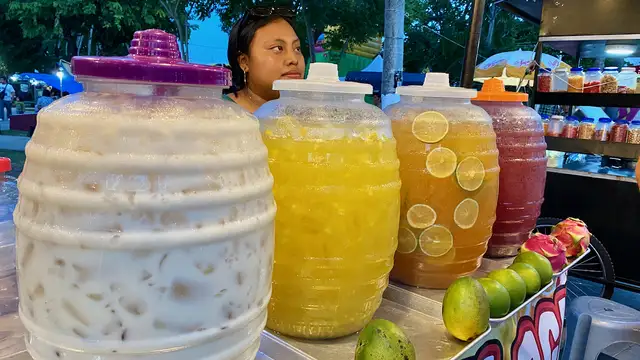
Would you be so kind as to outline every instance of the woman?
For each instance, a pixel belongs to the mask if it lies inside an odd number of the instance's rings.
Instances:
[[[301,43],[292,26],[294,13],[290,9],[278,8],[267,8],[258,7],[249,10],[232,28],[229,39],[228,52],[228,58],[232,71],[233,85],[227,92],[226,97],[253,113],[266,102],[279,98],[279,92],[272,89],[273,81],[281,79],[302,79],[305,68],[305,62],[301,50]]]

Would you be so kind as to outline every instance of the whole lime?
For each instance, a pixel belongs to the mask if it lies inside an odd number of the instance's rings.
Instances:
[[[442,314],[445,326],[451,335],[463,341],[467,341],[476,337],[486,331],[489,325],[490,311],[490,305],[488,297],[481,284],[476,280],[470,277],[462,277],[453,282],[446,291],[444,296],[442,308]]]
[[[513,310],[524,302],[526,295],[526,285],[523,279],[514,270],[508,269],[498,269],[500,270],[495,270],[489,273],[488,277],[497,281],[506,288],[509,293],[511,302],[510,305],[510,309]]]
[[[508,268],[517,272],[524,281],[526,285],[527,289],[527,297],[531,297],[540,290],[541,286],[541,281],[540,277],[538,273],[534,267],[526,263],[514,263]]]
[[[522,252],[514,259],[514,263],[525,263],[530,265],[534,267],[538,273],[540,277],[541,282],[541,286],[547,285],[551,281],[553,277],[553,270],[551,264],[547,258],[542,255],[532,251],[528,251],[526,252]]]
[[[478,281],[484,289],[488,297],[490,305],[490,314],[491,318],[499,318],[505,316],[509,312],[510,306],[510,295],[506,288],[497,281],[489,278],[480,278]]]
[[[397,325],[389,321],[382,319],[374,319],[366,325],[364,329],[360,332],[355,353],[355,360],[373,360],[378,359],[401,360],[414,360],[416,359],[414,346],[409,339]]]

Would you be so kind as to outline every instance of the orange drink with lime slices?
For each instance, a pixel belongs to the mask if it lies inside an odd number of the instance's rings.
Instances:
[[[392,120],[392,129],[396,139],[402,184],[400,225],[395,263],[391,275],[392,279],[414,286],[433,288],[445,288],[458,277],[472,273],[478,268],[492,232],[492,226],[495,220],[499,177],[498,154],[495,135],[490,118],[482,109],[471,104],[470,99],[475,96],[476,91],[449,87],[447,74],[429,73],[423,86],[400,87],[397,91],[401,96],[401,102],[386,109]]]
[[[314,339],[341,337],[358,331],[370,320],[380,304],[392,265],[397,242],[400,196],[399,164],[389,119],[381,110],[363,102],[363,95],[327,93],[341,91],[359,91],[362,87],[370,89],[369,85],[338,82],[336,69],[336,83],[325,88],[320,82],[306,84],[307,80],[283,80],[281,86],[295,86],[305,92],[282,92],[280,99],[268,103],[256,113],[261,123],[263,138],[268,150],[270,168],[274,178],[274,195],[278,209],[276,216],[276,245],[273,276],[273,292],[269,307],[267,327],[289,336]]]

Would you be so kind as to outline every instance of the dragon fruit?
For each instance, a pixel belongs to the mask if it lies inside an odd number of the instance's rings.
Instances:
[[[532,251],[540,254],[546,257],[551,264],[554,272],[558,272],[564,268],[568,263],[566,255],[566,249],[563,244],[558,241],[554,236],[547,235],[540,233],[535,233],[522,245],[521,252]]]
[[[553,227],[551,235],[556,237],[566,248],[566,253],[567,257],[574,257],[579,256],[585,252],[589,245],[591,235],[587,228],[586,224],[580,219],[570,217],[564,220]]]

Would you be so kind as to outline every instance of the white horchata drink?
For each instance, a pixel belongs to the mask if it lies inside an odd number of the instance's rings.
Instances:
[[[220,87],[189,84],[189,72],[176,84],[155,84],[152,77],[140,81],[132,71],[128,82],[118,78],[109,62],[145,62],[133,56],[118,59],[108,58],[96,66],[91,58],[82,58],[73,63],[86,91],[60,100],[39,112],[37,129],[26,150],[27,160],[19,181],[20,199],[15,214],[21,319],[28,331],[27,348],[35,360],[116,360],[135,359],[156,360],[253,359],[257,351],[271,290],[275,206],[271,190],[273,181],[267,165],[267,155],[255,118],[232,103],[219,100]],[[228,75],[225,69],[195,66],[200,78]],[[141,39],[173,36],[155,30],[136,33]],[[195,65],[174,62],[171,66],[190,70]],[[216,85],[215,79],[204,85]]]

